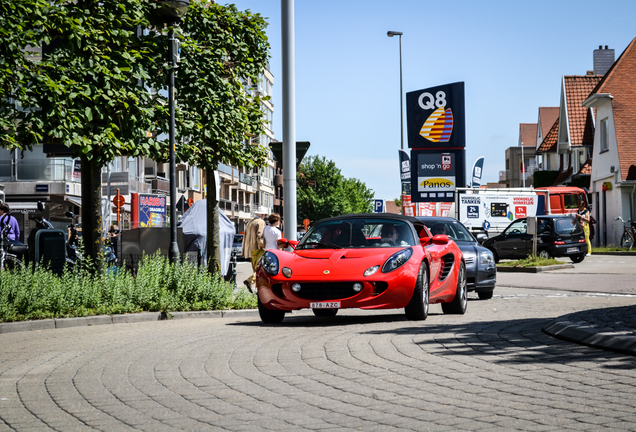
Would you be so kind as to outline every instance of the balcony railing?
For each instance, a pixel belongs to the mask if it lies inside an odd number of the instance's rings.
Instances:
[[[245,184],[251,186],[253,182],[252,181],[252,177],[243,173],[240,173],[240,177],[239,178],[240,182]]]
[[[74,173],[74,164],[73,160],[67,159],[57,159],[53,158],[45,160],[4,160],[0,161],[0,180],[5,181],[65,181],[69,182],[74,181],[78,182],[82,180],[79,172]]]

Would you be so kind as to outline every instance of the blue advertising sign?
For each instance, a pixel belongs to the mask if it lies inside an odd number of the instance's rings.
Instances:
[[[470,218],[479,218],[479,206],[475,205],[470,205],[472,206],[467,206],[467,217]]]
[[[406,93],[407,115],[407,132],[409,148],[465,148],[465,117],[464,94],[464,82],[458,82]]]
[[[482,174],[483,170],[484,158],[483,156],[478,158],[475,162],[473,166],[472,173],[472,179],[471,184],[473,188],[477,188],[480,187],[481,183]]]
[[[166,218],[166,196],[155,195],[139,194],[139,227],[162,227]]]
[[[466,151],[462,149],[446,150],[411,150],[411,157],[412,172],[411,195],[411,202],[455,202],[456,187],[464,187],[465,168],[464,161]]]
[[[384,212],[384,200],[380,199],[375,199],[374,202],[374,210],[372,210],[376,213],[380,213]]]

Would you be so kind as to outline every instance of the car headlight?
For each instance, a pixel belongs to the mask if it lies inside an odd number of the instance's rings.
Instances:
[[[492,252],[488,251],[483,251],[479,253],[480,260],[480,264],[493,264],[494,262],[494,258]]]
[[[261,258],[261,264],[264,270],[268,273],[273,276],[277,275],[279,271],[279,262],[277,257],[273,252],[266,251]]]
[[[397,252],[387,259],[382,268],[382,273],[387,273],[392,271],[400,267],[406,263],[410,259],[413,254],[412,248],[408,248]]]

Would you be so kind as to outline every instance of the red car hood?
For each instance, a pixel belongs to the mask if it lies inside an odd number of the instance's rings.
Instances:
[[[384,249],[335,249],[301,250],[291,252],[277,251],[281,267],[290,267],[293,272],[293,279],[319,275],[323,277],[328,273],[330,279],[341,277],[348,279],[360,278],[365,270],[376,265],[382,265],[393,254],[402,248],[388,248]]]

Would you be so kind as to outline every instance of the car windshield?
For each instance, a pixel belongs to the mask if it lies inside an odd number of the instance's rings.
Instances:
[[[456,220],[452,220],[448,220],[426,221],[425,224],[429,230],[433,235],[444,234],[454,241],[459,241],[476,242],[475,238],[472,235],[461,223]]]
[[[368,219],[349,219],[329,220],[321,223],[310,229],[298,244],[297,250],[333,248],[333,249],[348,248],[405,247],[416,245],[413,231],[409,224],[401,220],[377,219],[370,218]]]
[[[572,218],[559,218],[555,220],[555,231],[559,234],[567,234],[578,233],[583,231],[583,229],[576,219]]]

